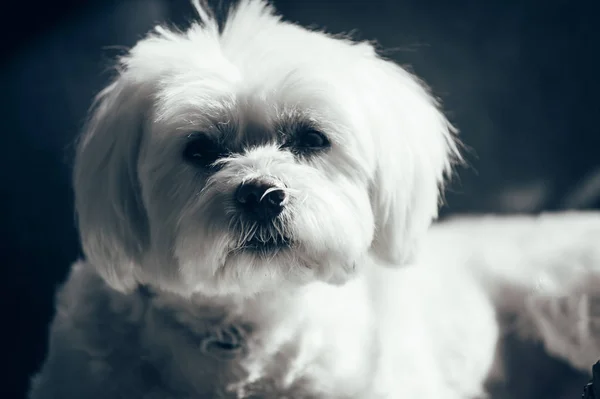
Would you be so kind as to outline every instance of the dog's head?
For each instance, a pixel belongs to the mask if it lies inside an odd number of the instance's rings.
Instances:
[[[409,261],[423,234],[437,214],[439,190],[456,152],[452,129],[422,85],[405,70],[379,57],[371,45],[333,37],[284,22],[261,0],[244,0],[231,12],[222,27],[197,3],[201,21],[182,34],[160,28],[137,44],[122,60],[118,78],[99,95],[87,128],[77,150],[74,183],[80,233],[86,257],[115,289],[128,290],[140,282],[183,293],[198,291],[208,294],[250,293],[318,280],[335,283],[345,281],[366,256],[375,255],[383,264],[400,265]]]

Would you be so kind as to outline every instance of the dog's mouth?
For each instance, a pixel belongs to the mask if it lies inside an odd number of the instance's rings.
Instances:
[[[262,239],[255,235],[246,241],[240,250],[261,253],[270,253],[279,251],[287,249],[291,247],[291,241],[288,237],[278,236],[269,236],[268,238]]]

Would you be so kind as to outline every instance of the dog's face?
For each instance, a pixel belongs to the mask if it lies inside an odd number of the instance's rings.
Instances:
[[[161,30],[139,42],[122,61],[122,69],[116,81],[100,94],[92,118],[78,148],[74,180],[80,231],[86,256],[112,286],[126,291],[141,282],[186,294],[198,291],[208,295],[237,293],[248,294],[319,280],[340,284],[365,263],[365,256],[377,256],[383,263],[400,264],[407,262],[437,211],[439,187],[456,151],[450,126],[422,86],[404,70],[378,57],[370,45],[336,38],[280,21],[262,1],[243,1],[230,16],[222,29],[198,6],[204,25],[195,25],[184,34]]]

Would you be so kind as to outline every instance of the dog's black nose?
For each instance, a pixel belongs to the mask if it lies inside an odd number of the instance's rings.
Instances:
[[[287,201],[287,196],[284,190],[283,184],[273,179],[253,179],[245,182],[240,185],[236,191],[235,198],[237,202],[246,214],[259,220],[268,220],[276,217],[282,212]]]

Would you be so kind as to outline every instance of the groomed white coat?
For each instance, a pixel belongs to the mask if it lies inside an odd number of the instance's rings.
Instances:
[[[267,4],[258,0],[242,0],[221,25],[208,10],[195,2],[200,20],[182,33],[159,27],[122,57],[115,81],[99,95],[77,150],[74,183],[79,229],[86,259],[76,264],[58,295],[47,360],[32,382],[31,399],[60,398],[335,398],[466,399],[484,396],[483,384],[492,369],[499,333],[498,312],[514,313],[523,321],[524,333],[545,340],[549,350],[586,370],[594,360],[576,355],[598,352],[598,338],[585,328],[576,331],[587,336],[566,347],[559,313],[548,310],[558,294],[580,299],[569,317],[590,316],[590,277],[597,276],[600,254],[593,244],[600,236],[600,217],[595,214],[551,215],[537,218],[465,219],[429,228],[436,216],[444,181],[459,156],[454,131],[420,81],[395,64],[378,56],[372,45],[311,30],[281,20]],[[281,214],[268,226],[248,221],[234,200],[236,189],[249,180],[268,178],[280,185],[287,202]],[[210,165],[199,165],[184,156],[200,141],[223,151]],[[321,149],[303,146],[307,134],[320,136]],[[249,242],[285,242],[283,246],[256,250]],[[199,158],[215,152],[199,147]],[[559,237],[554,245],[546,245],[551,237]],[[571,285],[558,284],[568,277]]]

